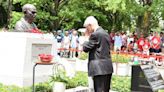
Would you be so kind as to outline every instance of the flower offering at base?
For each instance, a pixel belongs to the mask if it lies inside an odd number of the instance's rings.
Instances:
[[[41,62],[51,62],[53,60],[53,56],[49,54],[40,54],[38,55]]]
[[[30,30],[31,33],[34,33],[43,34],[39,29],[33,28],[35,29]]]

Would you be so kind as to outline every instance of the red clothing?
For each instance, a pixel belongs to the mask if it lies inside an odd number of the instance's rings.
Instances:
[[[138,49],[141,51],[143,51],[143,48],[142,48],[144,44],[144,38],[139,38],[138,42],[137,40]]]
[[[160,49],[160,40],[161,42],[160,37],[154,36],[151,41],[152,41],[152,48],[155,49]]]
[[[144,51],[149,50],[150,46],[150,43],[148,42],[144,42],[144,44],[142,48]]]

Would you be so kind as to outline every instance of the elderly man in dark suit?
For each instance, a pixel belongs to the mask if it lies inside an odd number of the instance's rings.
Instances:
[[[85,52],[89,52],[88,72],[88,75],[92,77],[93,79],[94,87],[94,91],[97,92],[109,92],[110,88],[110,84],[113,71],[113,68],[111,60],[110,49],[110,45],[109,36],[107,32],[101,27],[99,26],[97,21],[95,17],[91,16],[90,16],[88,17],[87,17],[84,23],[84,27],[86,27],[87,31],[89,31],[91,34],[89,38],[89,41],[86,41],[83,45],[83,51]]]

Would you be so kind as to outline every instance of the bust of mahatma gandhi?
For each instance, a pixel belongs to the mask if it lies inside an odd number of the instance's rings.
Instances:
[[[36,16],[36,11],[37,13],[36,8],[34,5],[30,4],[25,4],[22,8],[22,10],[24,14],[24,16],[18,21],[17,22],[15,26],[15,31],[20,32],[32,32],[32,30],[38,30],[37,26],[33,23],[35,22],[33,22]]]

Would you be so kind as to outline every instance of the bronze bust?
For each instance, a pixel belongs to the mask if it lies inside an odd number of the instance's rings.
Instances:
[[[24,16],[18,21],[17,22],[15,26],[15,30],[13,31],[20,32],[32,32],[32,30],[38,30],[38,29],[34,22],[33,22],[36,16],[36,13],[37,11],[35,6],[31,4],[25,4],[22,8],[22,10],[24,14]]]

